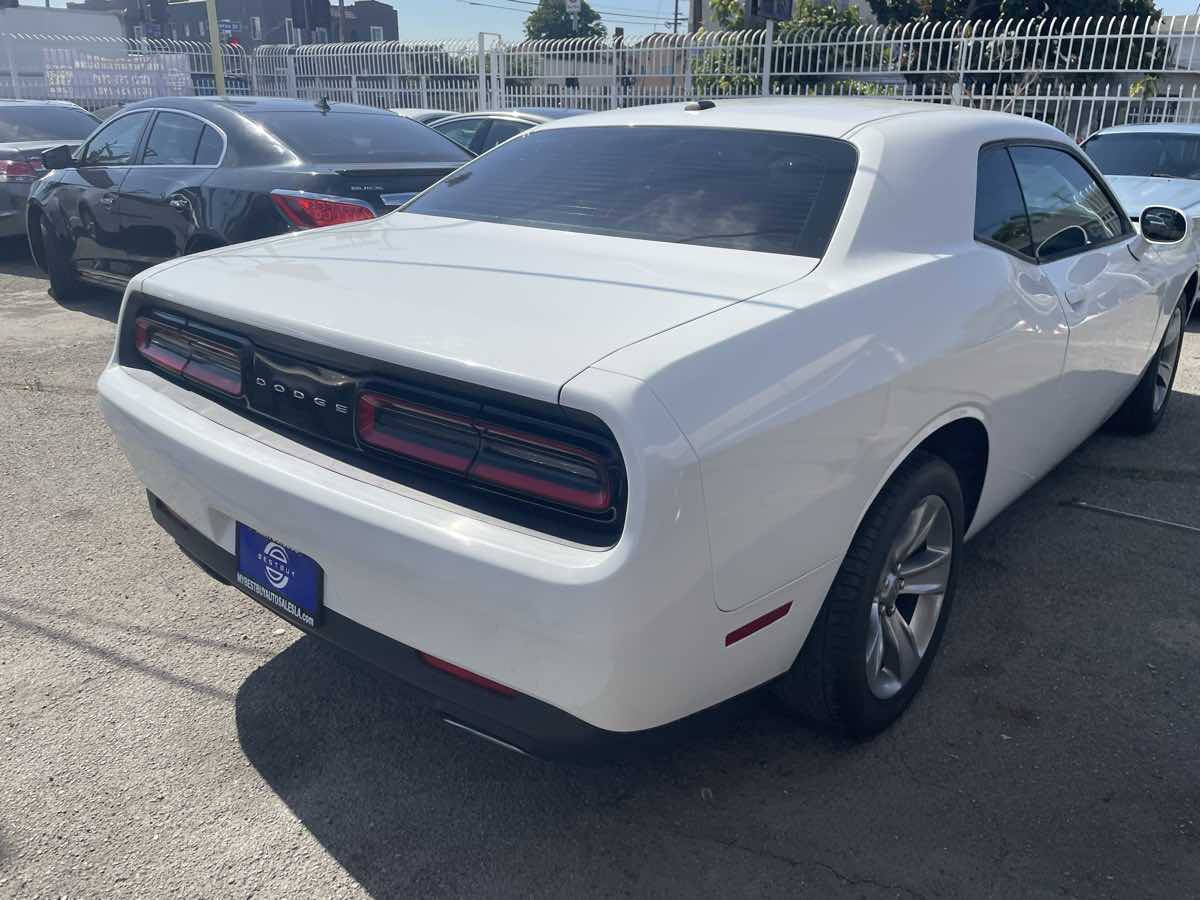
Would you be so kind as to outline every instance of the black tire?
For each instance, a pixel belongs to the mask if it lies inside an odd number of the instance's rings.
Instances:
[[[38,218],[41,240],[41,251],[46,271],[49,277],[51,292],[59,302],[68,302],[78,298],[84,289],[77,272],[50,225],[44,212]]]
[[[1156,429],[1166,413],[1178,368],[1183,344],[1182,331],[1188,313],[1187,298],[1181,297],[1172,313],[1162,339],[1145,371],[1133,391],[1107,424],[1110,429],[1130,434],[1146,434]],[[1172,356],[1170,376],[1165,381],[1165,393],[1160,393],[1159,388],[1164,384],[1160,379],[1160,361],[1174,330],[1176,335]],[[1177,327],[1174,320],[1177,314],[1179,318]]]
[[[942,638],[954,599],[961,551],[964,517],[962,488],[955,472],[943,459],[918,450],[900,467],[871,506],[859,528],[804,645],[790,670],[776,682],[776,693],[790,710],[817,724],[856,737],[867,737],[883,730],[899,717],[922,685]],[[940,497],[948,508],[952,525],[951,555],[946,586],[936,624],[916,671],[893,696],[882,700],[872,692],[868,680],[866,658],[871,614],[892,546],[913,510],[930,495]]]

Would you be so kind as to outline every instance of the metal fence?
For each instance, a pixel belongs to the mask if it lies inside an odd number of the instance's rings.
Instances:
[[[236,45],[223,46],[227,92],[356,102],[382,107],[429,107],[460,111],[521,106],[561,106],[602,109],[693,98],[822,94],[873,94],[1001,109],[1043,119],[1078,135],[1100,125],[1129,121],[1193,121],[1200,72],[1200,17],[1168,17],[1157,21],[1122,17],[951,22],[811,30],[783,27],[754,31],[656,34],[638,38],[507,42],[483,35],[473,40],[260,46],[251,53]],[[0,95],[70,99],[93,109],[157,95],[214,93],[209,46],[204,42],[0,34]]]

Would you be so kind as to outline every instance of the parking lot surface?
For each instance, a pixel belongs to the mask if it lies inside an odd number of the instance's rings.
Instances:
[[[1164,426],[1149,439],[1097,434],[967,547],[954,617],[925,689],[895,728],[867,744],[834,739],[794,723],[761,692],[725,706],[692,740],[589,768],[524,758],[446,726],[420,705],[201,573],[150,520],[144,493],[98,414],[94,383],[110,352],[119,297],[102,292],[67,309],[47,294],[45,281],[14,247],[0,272],[0,896],[760,896],[768,894],[864,897],[1200,896],[1200,476],[1200,328],[1188,332],[1175,395]],[[1084,508],[1080,502],[1176,524],[1157,524]]]

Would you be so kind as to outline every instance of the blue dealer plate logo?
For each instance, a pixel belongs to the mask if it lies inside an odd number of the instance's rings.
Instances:
[[[260,534],[239,521],[237,525],[237,584],[241,589],[310,628],[320,624],[322,604],[323,573],[319,565],[310,557]]]

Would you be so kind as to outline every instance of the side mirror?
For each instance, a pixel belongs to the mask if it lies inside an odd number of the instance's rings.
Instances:
[[[1142,236],[1148,242],[1154,244],[1173,244],[1181,242],[1187,236],[1188,224],[1186,216],[1180,210],[1163,206],[1149,206],[1141,214],[1139,223]]]
[[[72,148],[66,145],[62,145],[42,151],[40,155],[45,169],[54,170],[73,168],[76,164],[72,153]]]
[[[1055,257],[1064,253],[1081,249],[1087,246],[1089,242],[1088,235],[1084,228],[1078,225],[1070,225],[1059,230],[1041,242],[1035,250],[1036,259],[1041,260]]]

